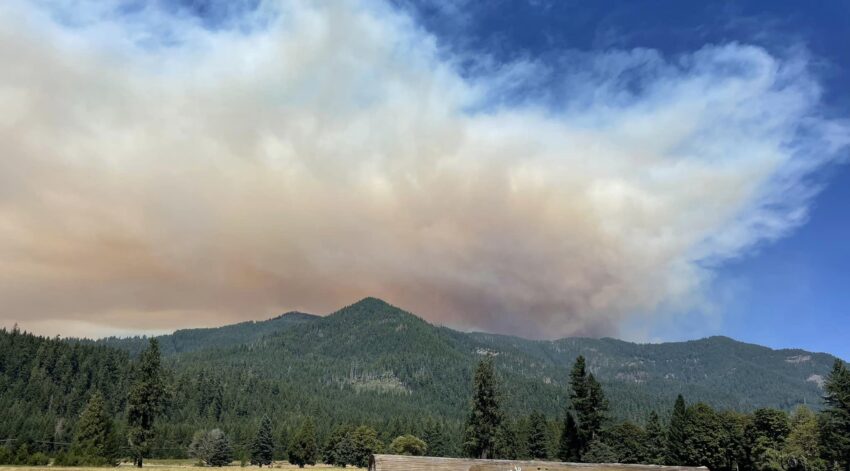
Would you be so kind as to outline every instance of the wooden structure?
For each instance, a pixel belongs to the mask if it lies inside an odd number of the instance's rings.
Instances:
[[[536,461],[490,460],[387,455],[379,455],[371,456],[369,467],[369,471],[698,471],[707,471],[707,468],[625,464],[601,464]]]

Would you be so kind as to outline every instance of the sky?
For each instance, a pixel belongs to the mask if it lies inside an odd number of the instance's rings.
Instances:
[[[155,0],[10,0],[0,4],[0,323],[52,336],[129,335],[266,318],[292,309],[323,314],[367,296],[380,297],[438,324],[545,339],[582,334],[654,342],[723,335],[776,347],[800,347],[850,358],[849,219],[850,193],[850,6],[845,2],[628,2],[395,0],[391,1]]]

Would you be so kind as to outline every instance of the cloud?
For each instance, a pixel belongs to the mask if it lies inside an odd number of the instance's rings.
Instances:
[[[817,190],[811,175],[835,160],[848,145],[848,124],[820,115],[820,89],[802,51],[781,58],[746,44],[715,45],[675,58],[648,49],[588,54],[564,53],[560,63],[491,64],[471,74],[460,74],[445,47],[402,12],[386,5],[359,1],[268,3],[216,29],[188,16],[153,7],[132,11],[62,2],[32,3],[12,0],[0,6],[0,294],[0,320],[51,333],[155,330],[259,318],[293,308],[323,313],[367,295],[382,297],[434,321],[461,327],[539,336],[616,335],[626,322],[700,307],[714,267],[784,235],[805,221],[808,202]]]

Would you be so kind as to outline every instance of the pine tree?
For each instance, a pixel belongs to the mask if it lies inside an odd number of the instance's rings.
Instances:
[[[214,466],[219,467],[227,465],[231,463],[233,459],[233,450],[229,440],[222,430],[218,429],[214,429],[207,432],[201,431],[196,433],[189,447],[189,454],[199,459],[201,463],[207,466]]]
[[[520,450],[515,423],[510,420],[503,420],[496,437],[496,450],[493,458],[501,459],[516,460],[519,456]]]
[[[345,425],[338,425],[332,431],[327,440],[323,449],[323,460],[326,464],[343,467],[353,463],[353,445],[351,441],[352,427]]]
[[[663,464],[665,453],[665,433],[658,415],[655,411],[652,411],[649,416],[646,427],[646,444],[647,460],[649,464]]]
[[[823,413],[822,422],[822,435],[821,439],[825,457],[837,468],[850,471],[850,372],[842,360],[836,359],[832,369],[824,384],[825,395],[824,400],[827,406]]]
[[[424,426],[423,439],[426,443],[428,456],[443,457],[448,455],[448,449],[445,436],[446,432],[445,431],[439,422],[429,417]]]
[[[492,360],[488,359],[480,362],[476,371],[474,381],[474,389],[470,413],[467,420],[464,439],[464,450],[469,456],[484,459],[491,458],[495,455],[496,439],[502,424],[502,415],[497,396],[496,380]]]
[[[548,450],[547,427],[545,416],[541,413],[535,412],[530,415],[529,420],[529,432],[527,444],[528,453],[532,459],[547,459],[549,455]]]
[[[563,428],[560,435],[558,457],[562,462],[578,462],[580,459],[580,443],[578,435],[578,431],[576,423],[572,413],[568,409],[565,414],[565,418]]]
[[[570,374],[571,391],[570,396],[572,407],[576,415],[579,441],[580,445],[579,459],[591,442],[597,438],[607,417],[608,403],[601,386],[592,373],[587,373],[586,362],[584,356],[578,356]]]
[[[137,467],[142,467],[144,457],[149,452],[150,442],[153,438],[155,418],[163,411],[165,400],[165,391],[159,347],[157,339],[150,339],[148,348],[142,352],[137,366],[134,371],[134,381],[130,389],[128,400],[128,443],[134,457],[134,462]]]
[[[302,468],[307,464],[311,465],[315,465],[318,457],[318,449],[316,436],[315,425],[312,419],[308,418],[303,424],[294,438],[291,443],[289,451],[289,460],[291,464],[294,464]]]
[[[250,463],[261,467],[264,465],[271,465],[273,459],[274,449],[274,442],[272,434],[272,422],[268,416],[264,415],[258,428],[257,433],[252,445]]]
[[[118,451],[113,433],[113,425],[112,420],[106,409],[105,401],[99,392],[95,392],[91,397],[80,417],[72,449],[72,453],[79,458],[82,464],[98,465],[115,464],[116,455]]]
[[[685,465],[688,455],[687,450],[688,418],[687,407],[683,397],[680,393],[676,399],[667,431],[666,450],[666,460],[668,465]]]
[[[602,429],[603,425],[607,419],[607,413],[609,408],[609,404],[604,394],[601,384],[597,381],[591,372],[587,377],[587,396],[586,409],[580,419],[580,425],[589,441],[596,439]]]

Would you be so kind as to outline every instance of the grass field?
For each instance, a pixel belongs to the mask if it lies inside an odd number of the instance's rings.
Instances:
[[[195,460],[147,460],[144,467],[161,471],[190,471],[193,469],[199,469],[195,464]],[[0,471],[43,470],[57,471],[61,470],[74,471],[104,471],[112,468],[76,467],[32,466],[6,466],[0,465]],[[248,471],[252,469],[257,470],[260,468],[254,467],[241,467],[237,462],[232,465],[220,468],[212,468],[230,471]],[[292,471],[302,469],[285,462],[279,462],[272,466],[275,470]],[[314,466],[305,466],[304,470],[321,469],[341,469],[326,465],[318,465]],[[126,471],[133,470],[132,463],[127,462],[120,465]],[[348,467],[345,469],[364,469]]]

